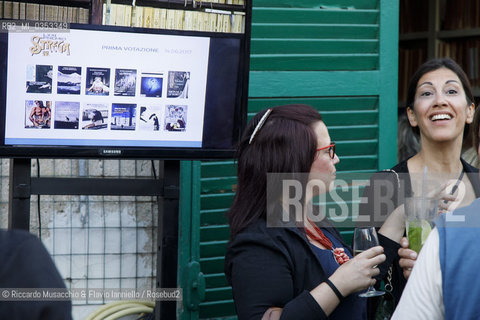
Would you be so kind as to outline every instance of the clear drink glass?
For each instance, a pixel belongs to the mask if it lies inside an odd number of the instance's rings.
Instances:
[[[353,245],[354,255],[356,255],[368,249],[379,245],[378,237],[376,231],[374,227],[358,227],[360,228],[355,228],[354,233]],[[368,290],[358,295],[361,297],[371,297],[380,296],[386,293],[385,292],[376,290],[373,286],[369,286]]]
[[[436,217],[438,205],[438,200],[431,198],[411,197],[405,199],[406,229],[407,237],[409,241],[409,248],[419,253],[432,228],[432,220]]]

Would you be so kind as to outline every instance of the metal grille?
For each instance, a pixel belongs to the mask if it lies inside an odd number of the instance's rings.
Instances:
[[[156,233],[158,205],[156,196],[46,196],[31,196],[30,223],[30,231],[38,236],[40,229],[42,240],[55,262],[57,267],[65,281],[67,288],[104,289],[142,289],[155,287],[156,260]],[[133,178],[159,176],[159,163],[146,160],[100,160],[44,159],[37,161],[33,159],[31,176],[50,177]],[[9,160],[3,159],[1,163],[1,193],[0,206],[2,207],[0,221],[3,228],[7,228]],[[91,299],[73,300],[73,313],[75,319],[82,319],[106,301]],[[40,224],[37,216],[40,211]]]

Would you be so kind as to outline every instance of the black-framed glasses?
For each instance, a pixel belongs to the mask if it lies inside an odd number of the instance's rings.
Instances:
[[[333,159],[335,158],[335,144],[333,141],[330,145],[323,147],[315,149],[318,151],[326,149],[328,149],[329,156]]]

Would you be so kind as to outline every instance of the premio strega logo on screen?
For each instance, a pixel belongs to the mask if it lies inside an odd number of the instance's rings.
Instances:
[[[69,56],[70,54],[70,43],[66,42],[66,38],[59,37],[57,34],[45,34],[41,35],[36,35],[32,36],[31,41],[32,45],[29,50],[32,56],[39,55],[48,56],[52,54],[63,54]]]

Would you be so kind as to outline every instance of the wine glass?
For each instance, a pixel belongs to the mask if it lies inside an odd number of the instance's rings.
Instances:
[[[353,245],[354,255],[356,255],[368,249],[379,245],[378,237],[376,231],[374,227],[358,227],[360,228],[355,228],[354,233]],[[382,291],[377,291],[373,286],[369,286],[366,292],[359,294],[360,297],[371,297],[380,296],[386,293]]]

